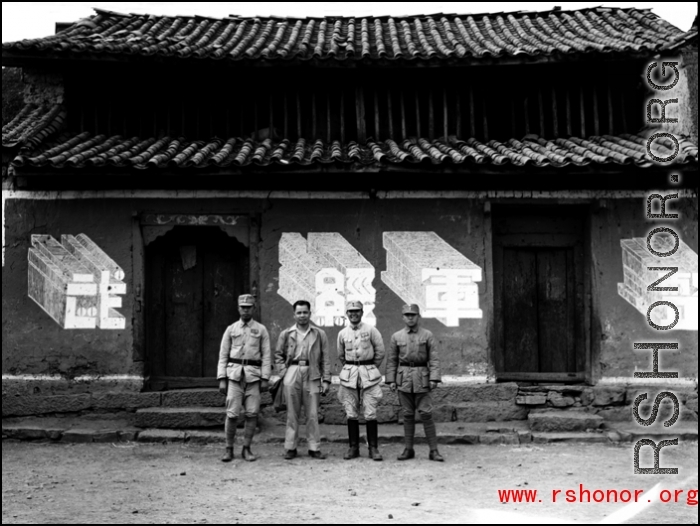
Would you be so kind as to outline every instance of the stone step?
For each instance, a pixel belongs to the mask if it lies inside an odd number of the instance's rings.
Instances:
[[[448,445],[505,445],[512,446],[563,442],[584,443],[635,443],[642,438],[650,438],[655,441],[677,438],[682,441],[698,441],[697,423],[680,422],[669,428],[659,426],[648,428],[629,423],[589,432],[531,432],[522,420],[503,423],[461,423],[441,424],[437,425],[438,443]],[[3,420],[2,431],[3,440],[42,441],[92,443],[106,443],[136,441],[147,443],[223,444],[225,439],[223,429],[208,428],[136,429],[127,420],[89,421],[78,418],[30,418]],[[266,422],[256,433],[254,441],[258,444],[283,444],[285,437],[285,426]],[[338,425],[321,425],[322,443],[347,444],[347,427]],[[403,425],[379,425],[379,443],[386,445],[403,443]],[[416,431],[416,444],[425,444],[425,437],[419,425]],[[361,426],[361,441],[364,447],[366,441],[366,429]],[[301,443],[305,443],[305,431],[303,425],[300,430]],[[243,440],[240,430],[237,434],[237,441]]]
[[[557,433],[580,432],[584,432],[588,430],[596,430],[602,427],[604,423],[604,419],[600,416],[582,411],[553,411],[531,412],[528,416],[528,420],[531,432],[552,432]]]
[[[219,393],[218,389],[202,389],[189,389],[165,391],[161,393],[161,407],[168,408],[205,407],[224,407],[226,396]]]
[[[155,407],[137,410],[135,417],[135,426],[141,428],[180,429],[190,429],[214,427],[220,427],[224,425],[225,421],[225,412],[223,408],[215,407]]]

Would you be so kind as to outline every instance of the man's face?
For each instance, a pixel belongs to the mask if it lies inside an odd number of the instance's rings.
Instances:
[[[297,325],[301,327],[305,327],[309,325],[310,319],[310,310],[307,306],[303,305],[298,305],[295,310],[294,316],[296,321]]]
[[[354,310],[349,310],[346,312],[348,319],[349,320],[351,324],[356,325],[361,321],[363,314],[363,310],[359,309],[352,309]]]
[[[416,326],[417,325],[420,318],[420,316],[416,314],[412,314],[411,313],[407,314],[403,314],[403,319],[405,323],[408,328],[412,328]]]
[[[245,322],[249,321],[252,319],[254,306],[239,306],[238,309],[240,316],[241,320]]]

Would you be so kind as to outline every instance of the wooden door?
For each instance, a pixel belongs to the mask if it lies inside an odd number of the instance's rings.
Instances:
[[[584,211],[577,207],[557,207],[529,209],[497,209],[494,215],[494,266],[495,314],[494,333],[496,373],[499,379],[521,380],[580,381],[586,378],[587,351],[589,343],[586,334],[587,319],[585,303],[584,240],[583,232],[585,219]]]
[[[166,389],[209,386],[215,385],[219,346],[226,327],[238,319],[237,296],[248,291],[249,274],[248,249],[216,227],[177,227],[147,247],[147,350],[150,364],[152,389]]]

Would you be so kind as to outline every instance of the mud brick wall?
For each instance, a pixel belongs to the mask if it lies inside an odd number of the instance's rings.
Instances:
[[[257,285],[260,304],[257,316],[267,327],[274,345],[280,332],[294,323],[291,302],[280,294],[280,243],[284,234],[297,234],[307,241],[311,233],[337,233],[374,267],[374,316],[387,345],[392,333],[402,328],[400,309],[405,300],[381,279],[388,266],[383,236],[387,232],[431,232],[484,271],[482,281],[475,282],[481,318],[459,318],[457,327],[452,319],[424,318],[421,324],[433,332],[439,344],[442,374],[477,378],[482,382],[493,373],[491,330],[494,321],[492,269],[489,257],[489,218],[484,212],[485,199],[384,199],[369,200],[309,199],[278,199],[267,202],[255,199],[35,199],[27,197],[6,199],[5,263],[2,270],[2,371],[4,375],[28,379],[32,394],[52,395],[63,389],[79,395],[86,387],[75,379],[91,378],[90,392],[120,390],[109,382],[99,382],[100,377],[123,378],[124,389],[138,392],[148,374],[148,353],[135,321],[147,307],[143,306],[143,260],[136,257],[143,249],[143,240],[133,215],[143,210],[182,214],[201,214],[235,208],[242,214],[260,214],[260,239],[256,248],[260,271]],[[635,370],[649,370],[651,352],[634,351],[634,343],[658,337],[642,313],[618,293],[618,284],[624,281],[621,240],[645,237],[652,224],[644,220],[646,200],[625,195],[590,210],[591,294],[592,299],[591,348],[592,380],[630,378]],[[28,258],[32,235],[60,236],[85,234],[124,270],[126,289],[119,312],[126,320],[126,328],[117,330],[65,330],[28,296]],[[442,388],[436,393],[435,410],[445,419],[482,419],[479,411],[494,413],[493,419],[524,418],[523,413],[508,400],[491,397],[488,402],[499,406],[480,407],[478,400],[442,397]],[[663,351],[659,369],[679,372],[681,378],[697,378],[697,330],[673,330],[672,340],[679,343],[678,351]],[[697,255],[697,199],[684,198],[673,204],[685,219],[677,223],[677,232],[689,249]],[[325,328],[331,346],[333,374],[341,369],[334,353],[340,325]],[[3,392],[15,389],[14,394],[28,393],[21,383],[3,381]],[[388,404],[386,419],[398,418]],[[547,403],[568,404],[567,399]],[[542,197],[542,205],[552,201]],[[218,347],[206,351],[218,353]],[[486,383],[484,389],[496,389]]]

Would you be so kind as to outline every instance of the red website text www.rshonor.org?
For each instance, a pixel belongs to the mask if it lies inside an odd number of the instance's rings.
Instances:
[[[621,490],[611,489],[607,490],[597,489],[590,490],[585,488],[581,483],[577,489],[551,490],[551,502],[584,503],[621,503],[638,502],[645,491],[641,489],[629,490],[625,489]],[[685,490],[681,489],[671,490],[664,489],[659,493],[659,498],[662,503],[684,503],[690,506],[698,506],[698,489]],[[538,490],[504,489],[506,490],[498,490],[499,501],[503,503],[532,503],[543,502],[538,495]]]

